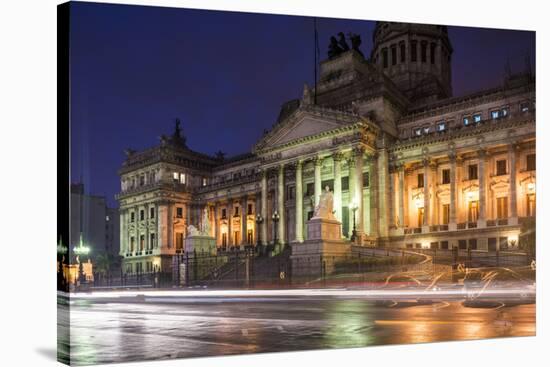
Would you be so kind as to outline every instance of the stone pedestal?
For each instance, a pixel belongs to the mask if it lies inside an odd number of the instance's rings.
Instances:
[[[217,252],[216,241],[214,237],[201,235],[192,235],[185,238],[184,248],[185,252],[192,256],[196,253],[198,255],[208,255],[215,256]]]
[[[307,224],[307,228],[308,238],[302,243],[294,243],[292,247],[292,252],[291,259],[293,276],[322,276],[331,273],[334,268],[334,263],[341,259],[351,256],[351,245],[349,242],[342,240],[341,231],[341,223],[334,219],[314,217]]]

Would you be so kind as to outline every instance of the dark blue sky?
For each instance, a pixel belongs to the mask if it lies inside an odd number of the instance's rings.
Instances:
[[[313,19],[305,17],[207,11],[154,7],[73,3],[71,18],[71,90],[72,181],[84,181],[87,192],[106,196],[110,205],[116,205],[114,198],[119,189],[117,170],[123,161],[125,148],[143,149],[157,144],[159,135],[173,132],[173,118],[180,117],[189,148],[210,154],[220,150],[232,155],[248,151],[265,130],[276,121],[281,104],[302,94],[303,83],[313,84]],[[505,63],[508,58],[515,70],[523,69],[525,52],[529,53],[533,66],[535,58],[535,32],[456,27],[449,27],[449,33],[454,49],[452,70],[454,95],[462,95],[475,90],[496,86],[501,82]],[[371,52],[374,22],[321,18],[317,20],[321,58],[325,58],[329,37],[340,31],[359,33],[363,40],[362,49],[365,56]]]

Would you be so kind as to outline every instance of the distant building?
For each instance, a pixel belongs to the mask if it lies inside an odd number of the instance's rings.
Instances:
[[[358,246],[388,246],[400,248],[429,248],[493,251],[517,244],[522,219],[535,216],[536,157],[535,152],[535,79],[529,70],[517,75],[507,74],[500,86],[453,98],[451,82],[452,47],[445,26],[378,22],[374,31],[372,53],[368,59],[354,49],[336,54],[321,62],[319,80],[315,89],[305,86],[302,99],[285,103],[274,126],[255,145],[251,153],[227,159],[223,155],[211,156],[190,150],[178,124],[172,136],[161,138],[160,145],[140,152],[130,151],[120,170],[121,190],[119,196],[121,225],[120,240],[125,272],[148,271],[158,267],[168,271],[171,256],[182,252],[188,224],[198,225],[201,209],[209,208],[212,233],[220,249],[273,242],[275,237],[285,243],[301,243],[308,237],[304,225],[311,217],[322,190],[326,185],[333,191],[335,215],[342,224],[343,235],[350,240],[355,216],[357,227],[355,241]],[[214,135],[232,127],[229,117]],[[281,216],[277,227],[273,224],[272,215],[276,212]]]
[[[92,259],[102,253],[109,253],[118,256],[119,250],[119,216],[117,208],[108,208],[105,197],[85,194],[83,184],[79,183],[77,184],[71,184],[71,195],[70,199],[71,215],[71,234],[70,243],[71,249],[79,245],[80,235],[82,233],[83,243],[91,249],[90,255]]]

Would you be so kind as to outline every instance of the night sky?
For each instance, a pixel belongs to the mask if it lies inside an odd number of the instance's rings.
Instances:
[[[71,90],[72,182],[83,181],[87,193],[106,196],[110,205],[118,206],[114,198],[120,187],[117,171],[123,161],[125,147],[139,150],[157,145],[159,135],[172,133],[175,118],[180,117],[189,148],[208,154],[221,150],[230,156],[249,151],[253,145],[276,120],[282,103],[301,96],[304,82],[313,85],[314,73],[314,39],[312,18],[304,17],[192,10],[155,7],[73,3],[71,15]],[[527,52],[534,68],[535,56],[535,32],[456,27],[448,27],[453,48],[453,87],[455,96],[499,85],[502,80],[505,64],[508,59],[514,71],[523,69]],[[341,31],[359,33],[363,41],[361,48],[365,56],[370,54],[374,21],[363,21],[319,18],[317,22],[321,59],[325,59],[329,37]]]

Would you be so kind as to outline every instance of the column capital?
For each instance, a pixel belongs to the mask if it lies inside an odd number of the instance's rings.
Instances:
[[[450,162],[452,163],[456,163],[457,159],[457,155],[455,151],[452,151],[448,153],[448,157]]]
[[[352,152],[355,157],[357,157],[362,156],[365,152],[365,148],[363,146],[359,145],[354,147],[353,146]]]
[[[323,161],[323,158],[319,156],[315,156],[311,159],[313,163],[316,166],[321,166]]]
[[[479,158],[481,159],[486,158],[490,155],[487,149],[483,148],[480,148],[477,152]]]
[[[333,153],[332,157],[334,161],[341,161],[344,157],[343,153],[338,151],[338,152]]]

